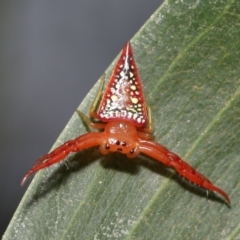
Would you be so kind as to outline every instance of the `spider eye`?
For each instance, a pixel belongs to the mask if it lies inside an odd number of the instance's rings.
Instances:
[[[105,149],[110,149],[110,147],[108,143],[107,143],[105,147]]]
[[[135,150],[133,148],[132,150],[131,148],[130,153],[133,154]]]
[[[120,141],[118,139],[116,142],[116,145],[120,145]]]
[[[122,142],[122,146],[126,146],[127,145],[126,142]]]

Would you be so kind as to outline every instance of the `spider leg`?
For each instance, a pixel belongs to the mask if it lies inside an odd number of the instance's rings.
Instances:
[[[150,134],[152,134],[154,126],[153,125],[153,121],[152,117],[151,108],[145,103],[146,108],[147,112],[147,117],[148,121],[147,124],[144,128],[140,128],[139,131]]]
[[[96,111],[103,93],[103,89],[106,76],[105,72],[101,77],[98,91],[94,100],[90,108],[89,114],[90,118],[80,111],[78,110],[76,110],[77,113],[83,120],[88,126],[93,128],[98,129],[100,130],[105,128],[106,123],[104,123],[100,121],[97,120],[98,117]]]
[[[174,153],[170,152],[168,149],[157,143],[152,141],[144,140],[140,139],[140,143],[139,148],[140,152],[141,152],[161,162],[170,167],[172,167],[182,176],[188,180],[208,190],[214,191],[220,194],[224,197],[228,204],[230,204],[230,200],[227,194],[222,190],[211,183],[212,182],[200,173],[198,172],[188,164],[182,160],[179,156]]]
[[[85,114],[78,110],[76,110],[76,111],[80,118],[82,118],[85,123],[90,127],[101,130],[102,129],[104,129],[106,125],[106,123],[100,122],[95,122],[91,120],[93,119],[91,119],[85,115]]]
[[[143,139],[148,140],[154,140],[155,137],[154,136],[152,133],[153,131],[153,122],[151,114],[151,110],[149,106],[146,104],[145,104],[146,106],[148,118],[148,121],[145,127],[144,128],[140,128],[136,129],[138,130],[138,136]]]
[[[106,73],[105,73],[101,76],[99,88],[93,103],[91,107],[90,106],[89,116],[94,119],[97,118],[97,113],[96,115],[97,108],[98,106],[103,93],[103,89],[105,81],[106,75]]]
[[[45,168],[62,160],[71,152],[77,152],[84,149],[99,145],[104,141],[105,137],[104,133],[94,132],[90,132],[92,133],[87,133],[76,138],[76,139],[68,141],[61,145],[51,152],[39,158],[34,165],[26,174],[23,179],[21,183],[21,185],[25,185],[24,184],[29,177],[29,176],[38,171],[41,169]]]

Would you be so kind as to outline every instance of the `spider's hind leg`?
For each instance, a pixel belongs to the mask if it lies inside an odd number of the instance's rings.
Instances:
[[[100,101],[100,100],[102,97],[103,93],[103,89],[106,76],[106,73],[105,73],[101,76],[99,88],[97,92],[96,96],[90,108],[89,113],[90,118],[94,119],[97,118],[97,114],[96,114]]]
[[[76,110],[76,111],[79,116],[87,125],[88,126],[92,128],[99,129],[104,129],[106,124],[102,122],[95,122],[90,118],[84,114],[84,113],[79,110]]]
[[[144,139],[149,140],[154,140],[155,137],[154,136],[152,133],[153,131],[153,122],[151,114],[151,108],[146,104],[147,113],[148,117],[147,119],[148,119],[147,125],[143,128],[138,129],[139,131],[138,130],[138,135]]]
[[[96,96],[91,106],[89,111],[89,115],[90,117],[87,116],[82,112],[78,110],[76,110],[76,111],[80,117],[87,125],[88,126],[97,129],[104,129],[106,124],[100,121],[96,121],[97,117],[97,113],[96,112],[101,98],[103,93],[103,89],[106,76],[105,72],[101,77],[100,82],[99,88],[97,92]]]

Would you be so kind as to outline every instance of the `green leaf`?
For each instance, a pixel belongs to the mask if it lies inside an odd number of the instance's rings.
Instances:
[[[228,193],[233,204],[230,209],[219,196],[211,192],[207,200],[206,192],[184,181],[169,168],[145,156],[140,156],[134,160],[119,154],[113,154],[103,157],[95,147],[72,155],[68,158],[70,172],[63,162],[38,173],[32,182],[20,204],[3,238],[4,239],[115,239],[143,240],[148,239],[240,239],[240,185],[239,181],[240,163],[240,13],[240,1],[236,0],[169,0],[164,3],[151,17],[131,41],[144,87],[146,99],[152,110],[155,129],[156,140],[175,152],[214,183]],[[87,129],[75,113],[53,147],[84,133]],[[87,113],[97,91],[97,83],[78,108]],[[108,77],[114,65],[112,64],[106,72]]]

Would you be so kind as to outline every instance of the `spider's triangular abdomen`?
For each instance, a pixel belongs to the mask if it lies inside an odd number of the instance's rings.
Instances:
[[[145,127],[147,123],[147,119],[146,106],[142,86],[135,61],[133,55],[132,49],[129,41],[125,46],[118,61],[111,77],[102,98],[97,114],[99,119],[104,122],[107,122],[115,120],[127,120],[131,122],[138,127]]]

